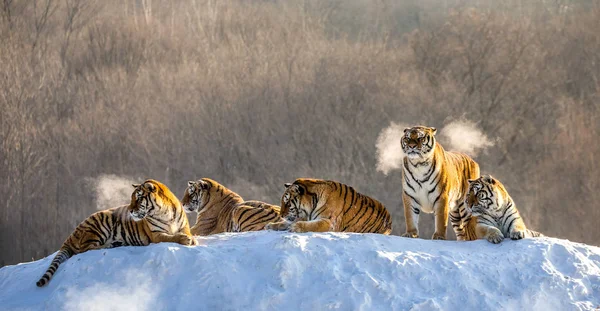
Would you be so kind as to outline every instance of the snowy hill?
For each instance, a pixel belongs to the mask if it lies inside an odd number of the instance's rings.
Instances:
[[[274,232],[257,232],[238,234],[224,234],[198,239],[202,246],[186,247],[169,243],[157,244],[146,247],[125,247],[87,252],[73,257],[62,265],[51,282],[45,288],[36,288],[35,283],[47,268],[52,256],[33,262],[0,268],[0,305],[2,310],[189,310],[231,310],[248,309],[271,310],[497,310],[590,310],[600,306],[600,248],[552,238],[505,241],[496,246],[486,241],[465,242],[410,239],[393,236],[327,233],[297,234]]]

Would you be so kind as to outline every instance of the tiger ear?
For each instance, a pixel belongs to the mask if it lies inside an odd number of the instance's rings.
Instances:
[[[491,184],[495,184],[496,182],[494,178],[490,175],[485,175],[484,177],[484,181]]]
[[[412,129],[409,127],[406,128],[402,131],[405,133],[409,131],[410,130]]]
[[[432,133],[432,135],[435,135],[437,131],[438,130],[434,127],[430,127],[430,129]]]
[[[148,182],[147,181],[144,185],[147,190],[151,192],[154,192],[156,189],[155,185],[152,183]]]
[[[209,185],[209,183],[201,179],[199,180],[198,180],[197,184],[199,185],[201,189],[208,189]]]
[[[298,187],[297,186],[299,195],[304,195],[305,191],[304,187]]]
[[[194,186],[196,182],[194,181],[188,181],[188,186]]]
[[[287,189],[288,188],[293,184],[289,183],[284,183],[284,187]]]

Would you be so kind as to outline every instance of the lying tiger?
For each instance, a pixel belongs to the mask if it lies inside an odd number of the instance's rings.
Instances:
[[[501,182],[489,175],[485,175],[473,180],[469,180],[469,189],[465,201],[468,213],[461,215],[466,226],[457,236],[457,240],[464,240],[469,241],[479,239],[486,239],[490,242],[496,244],[501,242],[505,237],[509,237],[514,240],[522,239],[526,237],[539,237],[543,236],[541,233],[527,229],[512,199]]]
[[[179,201],[171,191],[163,184],[155,180],[150,179],[141,184],[135,185],[130,204],[97,212],[93,214],[77,226],[73,233],[68,237],[53,260],[46,272],[36,284],[39,288],[46,285],[51,279],[61,263],[75,255],[91,250],[130,245],[135,246],[145,246],[151,243],[168,242],[173,242],[185,245],[197,245],[196,240],[191,236],[188,220],[182,209]]]
[[[279,222],[268,224],[265,229],[280,230],[288,230],[292,232],[324,232],[328,231],[390,234],[392,230],[392,220],[389,213],[382,203],[365,195],[359,193],[351,187],[341,183],[333,181],[314,179],[303,179],[295,179],[293,184],[285,183],[286,189],[282,197],[281,209],[283,220]]]
[[[197,181],[190,181],[183,197],[182,202],[184,208],[186,212],[198,212],[196,223],[191,229],[192,234],[201,236],[226,232],[242,232],[263,230],[266,224],[280,220],[280,210],[278,206],[273,205],[258,201],[244,201],[241,196],[217,182],[208,178],[203,178]]]
[[[468,186],[467,180],[479,177],[479,165],[467,155],[456,152],[447,151],[435,140],[436,129],[431,127],[417,126],[404,129],[404,134],[400,141],[405,156],[403,160],[403,201],[406,226],[406,232],[401,236],[413,238],[419,237],[418,223],[420,212],[435,213],[435,231],[431,239],[446,239],[446,231],[449,216],[455,233],[459,227],[464,225],[460,222],[460,211],[464,210],[464,199]]]

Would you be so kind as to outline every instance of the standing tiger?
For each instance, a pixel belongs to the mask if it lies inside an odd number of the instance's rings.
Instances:
[[[131,245],[132,246],[145,246],[151,243],[168,242],[174,242],[184,245],[197,245],[196,241],[191,235],[187,218],[181,207],[180,202],[166,186],[156,180],[148,179],[142,184],[133,185],[134,189],[130,204],[101,211],[94,213],[77,226],[73,233],[68,237],[51,263],[46,272],[36,284],[39,288],[48,283],[56,271],[59,265],[74,255],[91,250]]]
[[[486,239],[490,242],[496,244],[501,242],[505,237],[509,237],[514,240],[522,239],[526,237],[538,237],[543,236],[541,233],[527,229],[512,199],[501,182],[489,175],[485,175],[473,180],[469,180],[469,188],[465,199],[465,203],[467,208],[466,213],[461,214],[463,221],[466,225],[461,235],[456,238],[468,241],[479,239]]]
[[[242,232],[263,230],[266,224],[280,220],[280,210],[278,206],[273,205],[258,201],[244,201],[241,196],[217,182],[208,178],[203,178],[197,181],[189,181],[182,202],[184,208],[186,212],[198,212],[196,223],[190,230],[195,235],[207,235],[228,232]]]
[[[266,229],[279,230],[288,230],[292,232],[324,232],[328,231],[343,232],[373,233],[390,234],[392,230],[392,221],[389,213],[382,203],[365,195],[359,193],[351,187],[335,181],[302,178],[295,180],[293,184],[285,183],[286,188],[281,201],[281,207],[282,217],[286,218],[279,222],[268,224]]]
[[[462,226],[459,212],[464,209],[464,197],[468,188],[467,180],[477,178],[480,173],[478,164],[468,156],[462,153],[446,151],[435,139],[436,128],[418,126],[406,129],[400,142],[405,156],[403,160],[403,201],[406,224],[406,232],[403,237],[417,238],[419,236],[418,227],[419,215],[421,211],[435,214],[435,231],[431,239],[446,239],[446,231],[449,213],[455,233]]]

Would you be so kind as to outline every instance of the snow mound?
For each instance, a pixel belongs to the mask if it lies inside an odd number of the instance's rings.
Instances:
[[[329,309],[352,310],[590,310],[600,306],[600,248],[553,238],[528,239],[517,241],[506,240],[496,246],[483,240],[471,242],[437,241],[371,234],[254,232],[237,234],[222,234],[198,239],[202,246],[188,247],[170,243],[155,244],[147,247],[128,247],[91,251],[75,256],[63,264],[46,288],[37,288],[35,283],[48,267],[53,255],[34,262],[4,267],[0,271],[0,304],[2,310],[183,310],[189,309],[216,310],[256,309],[261,310],[319,310]]]

